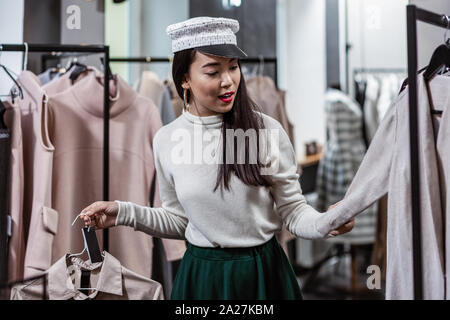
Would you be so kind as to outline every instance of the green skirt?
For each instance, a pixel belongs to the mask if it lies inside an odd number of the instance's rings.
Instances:
[[[272,299],[302,299],[301,291],[292,267],[282,248],[274,236],[269,242],[258,246],[246,248],[205,248],[196,246],[189,243],[174,281],[171,296],[171,300],[202,300],[206,299],[223,300],[257,299],[261,300]]]

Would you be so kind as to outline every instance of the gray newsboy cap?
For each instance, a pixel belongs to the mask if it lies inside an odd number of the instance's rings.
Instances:
[[[184,50],[193,48],[202,52],[218,56],[244,58],[248,56],[237,46],[236,34],[239,29],[239,23],[237,20],[226,18],[202,17],[196,17],[177,23],[168,26],[166,31],[172,40],[172,52],[175,53]]]

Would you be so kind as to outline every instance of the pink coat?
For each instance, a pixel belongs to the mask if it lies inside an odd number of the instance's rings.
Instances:
[[[103,200],[103,75],[94,70],[67,90],[49,97],[50,115],[49,120],[50,138],[55,147],[52,181],[52,204],[59,214],[58,228],[52,246],[52,263],[68,252],[77,253],[83,249],[83,240],[81,234],[81,220],[72,228],[71,223],[83,208],[95,201]],[[115,80],[110,82],[110,171],[109,196],[110,200],[125,200],[144,205],[149,205],[150,188],[154,173],[152,141],[155,133],[162,125],[158,110],[150,100],[138,95],[120,76],[115,76]],[[153,240],[149,236],[126,227],[110,228],[109,250],[124,266],[144,276],[151,277]],[[185,243],[179,240],[163,240],[169,259],[180,259],[184,253]],[[160,206],[159,192],[156,188],[154,207]],[[98,232],[99,241],[102,246],[102,232]]]
[[[5,117],[5,122],[11,133],[10,137],[11,141],[11,148],[9,169],[9,214],[12,220],[11,235],[8,246],[8,280],[11,281],[23,279],[23,262],[25,254],[25,241],[23,211],[23,195],[24,181],[23,158],[22,135],[20,109],[17,105],[13,105],[8,102],[4,102],[6,109]]]
[[[27,244],[24,261],[24,276],[29,277],[46,269],[51,263],[51,251],[46,249],[52,244],[57,225],[58,216],[56,211],[51,208],[51,193],[52,187],[51,183],[53,155],[54,149],[48,134],[48,107],[46,94],[41,88],[37,77],[29,71],[24,71],[18,78],[24,91],[24,100],[17,100],[21,114],[24,176],[23,207],[22,217],[24,225],[23,230]]]

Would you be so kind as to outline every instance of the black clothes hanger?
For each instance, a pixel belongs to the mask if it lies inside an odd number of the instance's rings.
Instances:
[[[439,46],[434,52],[431,58],[429,65],[424,73],[424,77],[426,81],[430,81],[435,75],[449,67],[450,67],[450,45],[447,39],[447,43]]]
[[[103,257],[101,252],[100,249],[96,235],[95,229],[93,228],[84,228],[83,227],[82,232],[88,253],[90,259],[92,263],[100,262],[103,261]]]
[[[109,80],[112,80],[113,78],[113,74],[110,68],[110,67],[109,63],[106,67],[108,71],[109,75]],[[104,59],[102,56],[100,59],[104,69],[105,71],[105,66]]]
[[[444,73],[450,66],[450,39],[446,39],[447,31],[450,27],[450,20],[446,15],[445,18],[447,21],[447,27],[446,31],[444,35],[444,44],[442,44],[436,48],[432,55],[430,62],[423,75],[426,85],[427,85],[428,95],[430,101],[431,113],[440,115],[443,112],[440,110],[436,110],[434,107],[429,86],[429,82],[433,79],[435,75]]]
[[[401,88],[399,92],[399,94],[407,87],[408,83],[408,78],[406,78],[403,82]],[[432,108],[431,111],[432,114],[436,114],[438,115],[442,114],[442,111],[440,110],[436,110]],[[430,61],[430,65],[425,67],[421,69],[417,72],[419,74],[425,70],[427,70],[427,72],[430,67],[431,63]],[[427,84],[428,84],[430,80],[427,80],[427,78],[424,73],[424,77]],[[434,76],[439,70],[436,70],[433,75]],[[436,49],[435,53],[437,51]],[[444,68],[443,68],[444,70],[446,69]]]
[[[429,64],[426,70],[423,75],[428,89],[429,91],[429,82],[433,79],[435,75],[445,72],[450,66],[450,43],[448,38],[445,43],[441,45],[434,51]],[[438,114],[438,115],[442,114],[442,110],[435,110],[431,100],[430,103],[432,108],[431,111],[432,114]],[[429,92],[429,98],[431,98]]]
[[[408,78],[406,78],[403,82],[401,88],[399,92],[399,94],[407,87],[408,83]],[[426,67],[423,68],[417,71],[417,74],[419,74],[426,69],[428,68]]]

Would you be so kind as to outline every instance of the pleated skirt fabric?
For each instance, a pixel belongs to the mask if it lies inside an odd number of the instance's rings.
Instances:
[[[279,300],[302,300],[302,294],[296,276],[288,259],[275,236],[269,242],[258,246],[245,248],[203,248],[188,243],[187,249],[179,267],[174,283],[171,296],[171,300]]]

